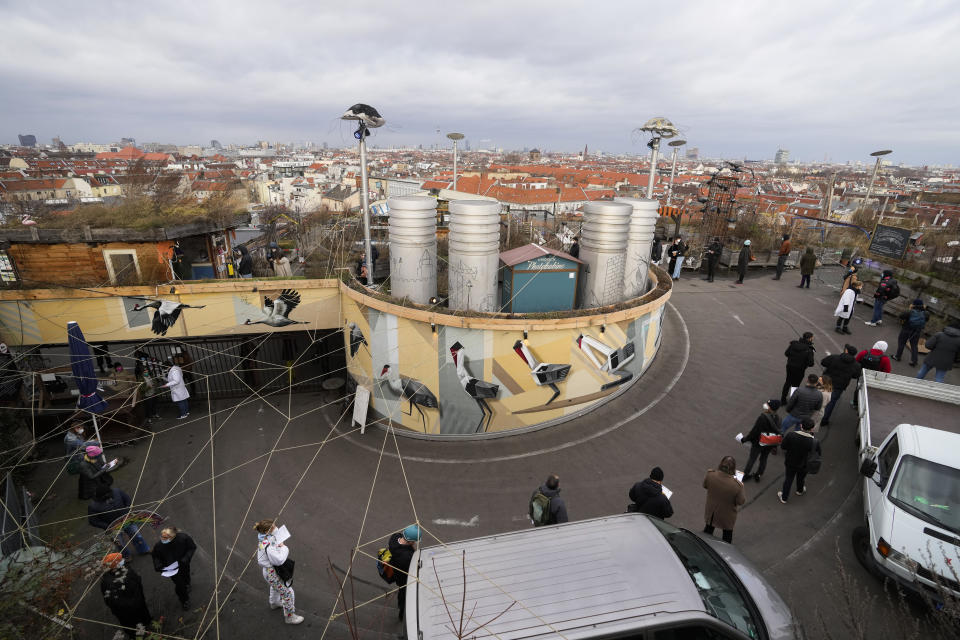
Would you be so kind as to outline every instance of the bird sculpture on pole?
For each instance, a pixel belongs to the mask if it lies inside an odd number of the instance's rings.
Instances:
[[[466,393],[473,398],[481,409],[482,415],[476,430],[477,433],[485,431],[492,419],[493,412],[486,400],[490,398],[496,398],[499,391],[499,385],[481,380],[471,376],[466,369],[465,360],[465,348],[458,340],[450,348],[451,355],[456,366],[457,375]]]
[[[559,395],[560,391],[556,384],[566,378],[571,368],[571,364],[557,364],[539,363],[522,340],[517,340],[514,345],[514,350],[524,361],[530,367],[532,376],[538,386],[548,386],[555,392],[545,404],[550,404]]]
[[[409,410],[405,415],[412,415],[412,411],[415,406],[421,416],[424,429],[426,433],[426,423],[425,416],[420,407],[433,408],[439,409],[439,404],[436,397],[425,384],[418,380],[401,375],[389,364],[385,364],[381,371],[380,378],[385,381],[388,387],[398,395],[410,403]]]
[[[247,319],[244,325],[265,324],[274,327],[281,327],[296,324],[305,324],[308,322],[291,320],[288,316],[301,302],[300,294],[296,291],[291,289],[284,289],[278,297],[272,299],[266,296],[264,298],[264,310],[265,317],[260,320],[255,321]]]
[[[141,304],[137,303],[130,311],[145,311],[151,308],[156,310],[153,316],[151,327],[152,332],[158,335],[165,335],[169,328],[175,324],[181,313],[181,310],[188,308],[197,309],[204,308],[206,305],[187,305],[176,301],[164,300],[153,300],[146,304]]]

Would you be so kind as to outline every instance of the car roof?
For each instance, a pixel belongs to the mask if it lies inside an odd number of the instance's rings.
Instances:
[[[905,454],[912,454],[930,461],[954,468],[960,468],[958,453],[960,449],[960,435],[939,429],[916,425],[911,425],[914,429],[913,443],[909,443],[901,439],[901,452]]]
[[[497,618],[470,637],[494,637],[503,640],[561,634],[568,639],[632,628],[642,619],[679,613],[704,615],[705,609],[694,583],[668,542],[646,515],[622,514],[612,516],[485,537],[439,546],[425,547],[419,551],[418,583],[414,586],[418,600],[418,628],[424,640],[452,637],[450,617],[459,622],[466,574],[465,617],[472,615],[466,631]]]

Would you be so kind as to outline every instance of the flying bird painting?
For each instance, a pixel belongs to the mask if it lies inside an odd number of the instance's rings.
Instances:
[[[350,353],[351,357],[355,357],[361,344],[366,345],[369,350],[369,346],[361,330],[356,323],[351,322],[347,325],[350,332]]]
[[[555,392],[545,404],[549,404],[554,401],[560,392],[556,384],[566,378],[571,368],[571,364],[557,364],[539,363],[522,340],[517,340],[514,345],[514,350],[531,369],[531,374],[538,386],[548,386]]]
[[[305,324],[308,322],[291,320],[288,316],[301,302],[300,294],[296,291],[291,289],[284,289],[277,298],[264,297],[264,318],[256,321],[247,319],[244,325],[265,324],[274,327],[282,327],[295,324]]]
[[[153,316],[151,327],[152,332],[162,336],[166,334],[169,328],[175,324],[181,313],[181,310],[188,308],[197,309],[204,308],[206,305],[187,305],[179,302],[166,300],[154,300],[142,305],[137,302],[131,310],[132,312],[139,311],[145,311],[151,308],[156,310]]]
[[[590,336],[582,334],[576,340],[577,345],[581,350],[601,371],[619,376],[619,380],[605,384],[600,388],[604,390],[625,383],[633,377],[632,373],[620,369],[635,358],[635,343],[629,342],[619,348],[610,347],[599,340]]]
[[[458,340],[450,348],[451,355],[455,364],[458,378],[466,393],[475,400],[482,412],[481,418],[476,430],[477,433],[485,431],[492,419],[493,412],[486,400],[490,398],[496,398],[499,391],[499,385],[472,377],[466,369],[465,360],[465,348]]]

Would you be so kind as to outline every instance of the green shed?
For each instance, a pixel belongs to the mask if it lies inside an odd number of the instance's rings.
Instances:
[[[578,284],[582,262],[567,253],[534,244],[529,244],[500,253],[501,271],[501,311],[511,313],[545,312],[576,309]]]

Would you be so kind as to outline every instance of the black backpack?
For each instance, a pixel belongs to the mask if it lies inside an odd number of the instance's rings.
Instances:
[[[879,371],[881,370],[882,356],[880,355],[873,354],[868,351],[860,360],[860,366],[864,369]]]

